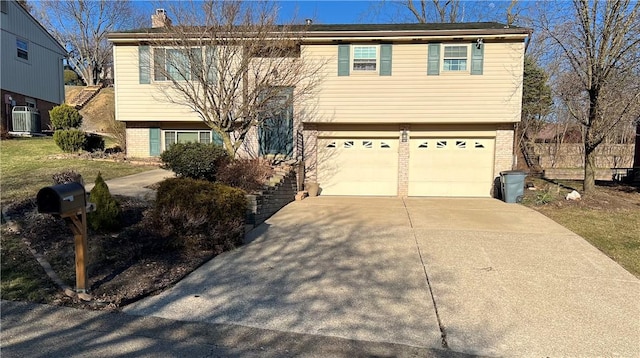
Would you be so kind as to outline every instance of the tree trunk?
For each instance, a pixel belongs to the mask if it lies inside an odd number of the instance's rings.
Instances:
[[[588,121],[585,129],[584,146],[585,157],[584,164],[584,172],[583,191],[586,193],[591,192],[595,190],[596,160],[595,150],[600,143],[596,138],[597,134],[594,128],[601,118],[598,117],[599,105],[599,100],[600,86],[592,86],[589,90],[589,100]]]
[[[594,149],[589,149],[586,142],[585,144],[585,154],[584,175],[583,190],[585,193],[592,192],[595,188],[596,164],[596,153]]]
[[[232,144],[230,133],[226,132],[225,132],[220,133],[220,134],[222,138],[223,144],[224,149],[226,150],[231,159],[235,158],[236,151],[235,150],[233,143]]]

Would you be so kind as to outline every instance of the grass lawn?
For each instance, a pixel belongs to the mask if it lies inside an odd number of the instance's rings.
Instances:
[[[50,136],[41,138],[17,138],[0,141],[0,177],[1,199],[2,205],[29,198],[34,198],[41,187],[52,185],[52,175],[63,170],[74,170],[83,176],[85,183],[93,182],[100,171],[105,180],[150,170],[156,168],[152,166],[137,166],[126,163],[119,163],[108,161],[99,161],[76,158],[53,159],[49,156],[63,153],[55,144]]]
[[[549,188],[551,202],[544,204],[535,205],[535,197],[541,191],[526,193],[524,203],[571,230],[582,237],[640,279],[640,189],[628,186],[598,186],[594,193],[584,194],[582,200],[574,202],[563,200],[570,189],[559,187],[540,181],[534,180],[535,186],[540,189]],[[571,187],[581,188],[581,183],[562,183]]]

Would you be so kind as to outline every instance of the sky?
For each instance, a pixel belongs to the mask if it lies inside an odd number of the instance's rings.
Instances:
[[[402,6],[398,1],[389,0],[385,1],[379,0],[347,0],[343,1],[331,0],[272,0],[280,6],[280,23],[290,23],[294,18],[301,22],[308,18],[317,24],[381,23],[416,22],[415,18],[406,7]],[[506,7],[510,4],[510,0],[466,0],[461,3],[460,17],[459,21],[494,21],[505,22]],[[150,16],[158,5],[157,1],[137,0],[132,0],[139,9]],[[536,2],[532,0],[520,0],[518,4],[525,7]],[[559,2],[565,2],[568,0],[560,0]]]
[[[278,2],[280,9],[280,18],[282,23],[290,22],[294,16],[301,20],[311,18],[315,23],[332,24],[380,22],[375,20],[369,15],[380,3],[380,1],[357,0],[353,1],[317,0],[287,0]],[[146,13],[151,14],[156,6],[153,1],[133,0],[137,7],[141,9]],[[168,14],[170,18],[172,14]]]

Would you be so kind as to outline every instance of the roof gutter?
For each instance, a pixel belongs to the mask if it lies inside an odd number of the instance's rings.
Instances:
[[[444,31],[379,31],[353,32],[347,31],[333,32],[304,32],[299,35],[302,37],[303,42],[336,42],[367,41],[379,41],[383,40],[394,41],[437,40],[475,39],[481,37],[485,39],[500,39],[523,40],[530,36],[529,30],[525,29],[518,31],[513,31],[513,29],[497,30],[478,30],[472,31],[468,30]],[[168,33],[109,33],[108,40],[114,43],[123,43],[165,40],[169,41],[178,39],[167,37]],[[194,36],[195,39],[201,36]],[[276,36],[274,39],[282,37]]]

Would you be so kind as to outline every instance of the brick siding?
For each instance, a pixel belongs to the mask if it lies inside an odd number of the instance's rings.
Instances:
[[[409,171],[410,149],[410,140],[409,136],[410,126],[408,125],[401,125],[399,133],[399,146],[398,153],[399,151],[398,163],[398,196],[403,197],[408,197],[409,181]],[[408,133],[407,134],[407,138],[405,142],[402,141],[402,133],[405,129]]]

